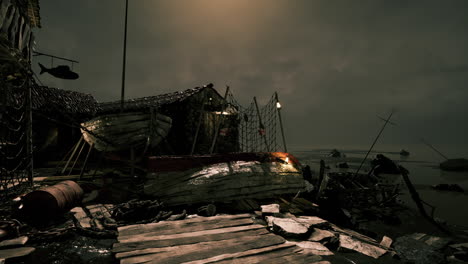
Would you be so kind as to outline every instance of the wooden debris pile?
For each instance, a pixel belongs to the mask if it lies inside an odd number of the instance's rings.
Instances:
[[[290,213],[282,213],[276,212],[272,216],[270,208],[275,208],[280,207],[277,205],[264,205],[262,215],[267,223],[269,230],[283,237],[301,248],[300,252],[317,255],[326,256],[334,255],[333,251],[355,251],[370,257],[377,259],[388,252],[395,255],[395,249],[391,248],[392,240],[388,237],[384,236],[380,242],[374,239],[349,229],[343,229],[317,216],[296,216]]]

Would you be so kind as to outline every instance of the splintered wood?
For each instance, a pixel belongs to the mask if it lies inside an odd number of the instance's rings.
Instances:
[[[226,215],[210,217],[200,217],[183,220],[126,226],[118,228],[119,233],[118,242],[113,245],[112,251],[122,264],[145,263],[190,263],[195,264],[210,263],[313,263],[321,260],[320,256],[306,255],[299,253],[302,249],[294,244],[286,243],[284,238],[270,233],[264,226],[255,224],[249,214],[241,214],[239,215]]]

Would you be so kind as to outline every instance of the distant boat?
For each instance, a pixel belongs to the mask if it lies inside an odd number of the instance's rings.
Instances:
[[[118,151],[126,149],[135,148],[154,147],[162,141],[168,134],[172,126],[172,118],[158,113],[153,114],[141,112],[131,112],[129,113],[123,113],[102,115],[97,117],[82,124],[83,128],[81,130],[84,138],[89,144],[93,144],[94,148],[100,151]]]
[[[443,170],[450,171],[468,171],[468,160],[463,158],[458,158],[456,159],[448,159],[440,164],[440,168]]]
[[[410,154],[411,153],[403,149],[400,151],[400,155],[403,156],[409,156]]]
[[[328,157],[332,157],[339,158],[345,157],[345,155],[340,152],[336,149],[333,149],[328,155]]]

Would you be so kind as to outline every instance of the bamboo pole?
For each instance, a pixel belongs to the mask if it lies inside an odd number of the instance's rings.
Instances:
[[[86,142],[83,142],[82,146],[79,151],[77,156],[72,166],[68,175],[72,175],[70,174],[72,173],[75,166],[77,162],[80,157],[83,150],[86,144]]]
[[[215,146],[217,141],[218,136],[220,127],[224,119],[224,115],[223,114],[224,110],[227,106],[227,98],[229,91],[229,86],[227,86],[226,89],[225,93],[223,106],[221,110],[221,114],[219,119],[216,125],[214,138],[213,139],[212,144],[210,148],[210,153],[211,155],[214,151]]]
[[[261,116],[258,105],[256,98],[257,97],[254,97],[254,101],[259,121],[259,126],[260,130],[261,128],[265,129],[265,128],[262,122]],[[270,149],[265,135],[260,135],[264,140],[265,145],[268,153],[269,151],[270,153]]]
[[[83,165],[79,176],[79,180],[81,180],[84,173],[85,168],[86,168],[89,157],[92,150],[94,146],[94,143],[91,143],[89,149],[85,158],[84,164]]]
[[[279,101],[277,92],[275,92],[276,106],[276,107],[278,114],[280,125],[280,126],[282,137],[284,148],[284,152],[288,152],[285,138],[284,130],[282,121],[281,110],[281,105]]]
[[[79,140],[75,146],[73,151],[67,162],[64,167],[62,171],[61,170],[61,174],[64,174],[69,164],[73,158],[79,146],[83,140],[83,136],[82,138],[81,136]]]

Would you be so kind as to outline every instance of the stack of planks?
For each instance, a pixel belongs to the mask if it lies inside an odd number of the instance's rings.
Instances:
[[[163,172],[155,173],[148,175],[148,180],[145,186],[145,194],[153,196],[167,205],[171,206],[185,204],[192,204],[208,202],[215,202],[219,201],[224,202],[235,200],[253,198],[257,199],[270,198],[283,194],[295,194],[300,191],[304,190],[305,186],[301,170],[296,165],[279,162],[241,161],[231,161],[229,162],[219,163],[181,171]]]
[[[180,221],[171,221],[139,225],[131,225],[118,228],[119,233],[118,242],[113,245],[113,251],[122,264],[145,263],[275,263],[314,263],[321,260],[321,256],[299,254],[301,249],[292,243],[287,243],[284,238],[270,233],[264,226],[255,224],[249,214],[241,214],[239,215],[225,215],[210,217],[202,217],[192,218]]]

